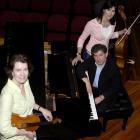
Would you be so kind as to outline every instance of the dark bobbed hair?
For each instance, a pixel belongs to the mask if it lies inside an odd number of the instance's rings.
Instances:
[[[116,14],[117,4],[115,0],[105,0],[103,5],[98,15],[97,14],[97,18],[101,20],[102,22],[103,12],[105,9],[109,9],[113,7],[115,7],[115,13],[114,17],[110,20],[111,24],[114,25],[116,21],[116,15],[115,17]]]
[[[12,79],[13,78],[12,73],[14,67],[16,62],[18,62],[27,63],[29,72],[29,76],[31,74],[33,70],[33,66],[31,62],[26,55],[22,54],[16,54],[12,56],[9,62],[7,68],[6,66],[6,71],[8,78]]]
[[[107,47],[105,45],[101,44],[98,44],[94,45],[91,49],[91,54],[93,55],[99,51],[101,51],[105,53],[107,53]]]

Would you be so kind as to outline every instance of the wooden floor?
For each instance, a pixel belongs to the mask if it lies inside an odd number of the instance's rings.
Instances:
[[[106,132],[104,132],[98,137],[88,137],[80,139],[81,140],[140,140],[140,81],[127,81],[125,85],[125,86],[132,101],[134,107],[134,111],[131,117],[129,118],[126,130],[121,130],[122,122],[121,120],[115,120],[109,121],[107,127]]]

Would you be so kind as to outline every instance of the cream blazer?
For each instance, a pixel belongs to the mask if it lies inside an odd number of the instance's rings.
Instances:
[[[11,115],[12,113],[16,113],[20,115],[21,117],[25,117],[28,115],[32,114],[33,109],[35,102],[30,86],[29,81],[27,80],[24,85],[26,94],[26,96],[22,96],[20,88],[11,80],[9,78],[6,84],[3,88],[1,92],[0,99],[0,140],[28,140],[30,139],[25,136],[16,136],[17,132],[17,128],[12,126],[11,123]]]

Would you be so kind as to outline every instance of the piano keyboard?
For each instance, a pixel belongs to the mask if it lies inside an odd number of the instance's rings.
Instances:
[[[94,99],[93,94],[88,93],[88,96],[91,110],[91,114],[89,120],[89,121],[94,120],[98,120],[98,117],[96,108]],[[88,71],[86,71],[85,74],[86,74],[88,79],[89,79]]]
[[[94,120],[98,120],[98,117],[96,108],[94,99],[93,94],[88,94],[90,106],[91,108],[91,114],[89,120],[89,121]]]

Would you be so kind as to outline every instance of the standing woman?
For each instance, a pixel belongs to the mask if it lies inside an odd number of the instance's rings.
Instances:
[[[116,24],[115,20],[115,16],[116,6],[115,0],[106,0],[98,16],[98,17],[95,18],[87,22],[83,31],[81,35],[78,40],[77,45],[77,52],[76,56],[73,60],[72,63],[73,65],[77,64],[78,61],[83,61],[83,59],[87,59],[90,55],[92,46],[93,46],[96,44],[101,44],[106,46],[107,48],[109,45],[109,40],[112,39],[117,38],[121,35],[125,33],[127,30],[128,29],[124,29],[120,31],[115,31],[114,32]],[[81,55],[83,47],[85,41],[90,35],[90,38],[86,46],[85,50],[83,54],[83,57],[81,57]]]
[[[10,60],[7,71],[8,79],[8,80],[6,84],[3,88],[1,92],[0,99],[0,140],[33,140],[35,136],[36,132],[27,131],[23,129],[19,129],[13,126],[12,127],[11,121],[12,113],[16,113],[17,114],[21,117],[27,117],[25,116],[30,115],[33,113],[33,109],[40,111],[43,115],[48,121],[52,121],[52,115],[50,111],[42,107],[35,103],[34,97],[32,92],[30,86],[28,78],[33,69],[33,68],[28,58],[24,55],[18,54],[19,55],[14,55]]]

